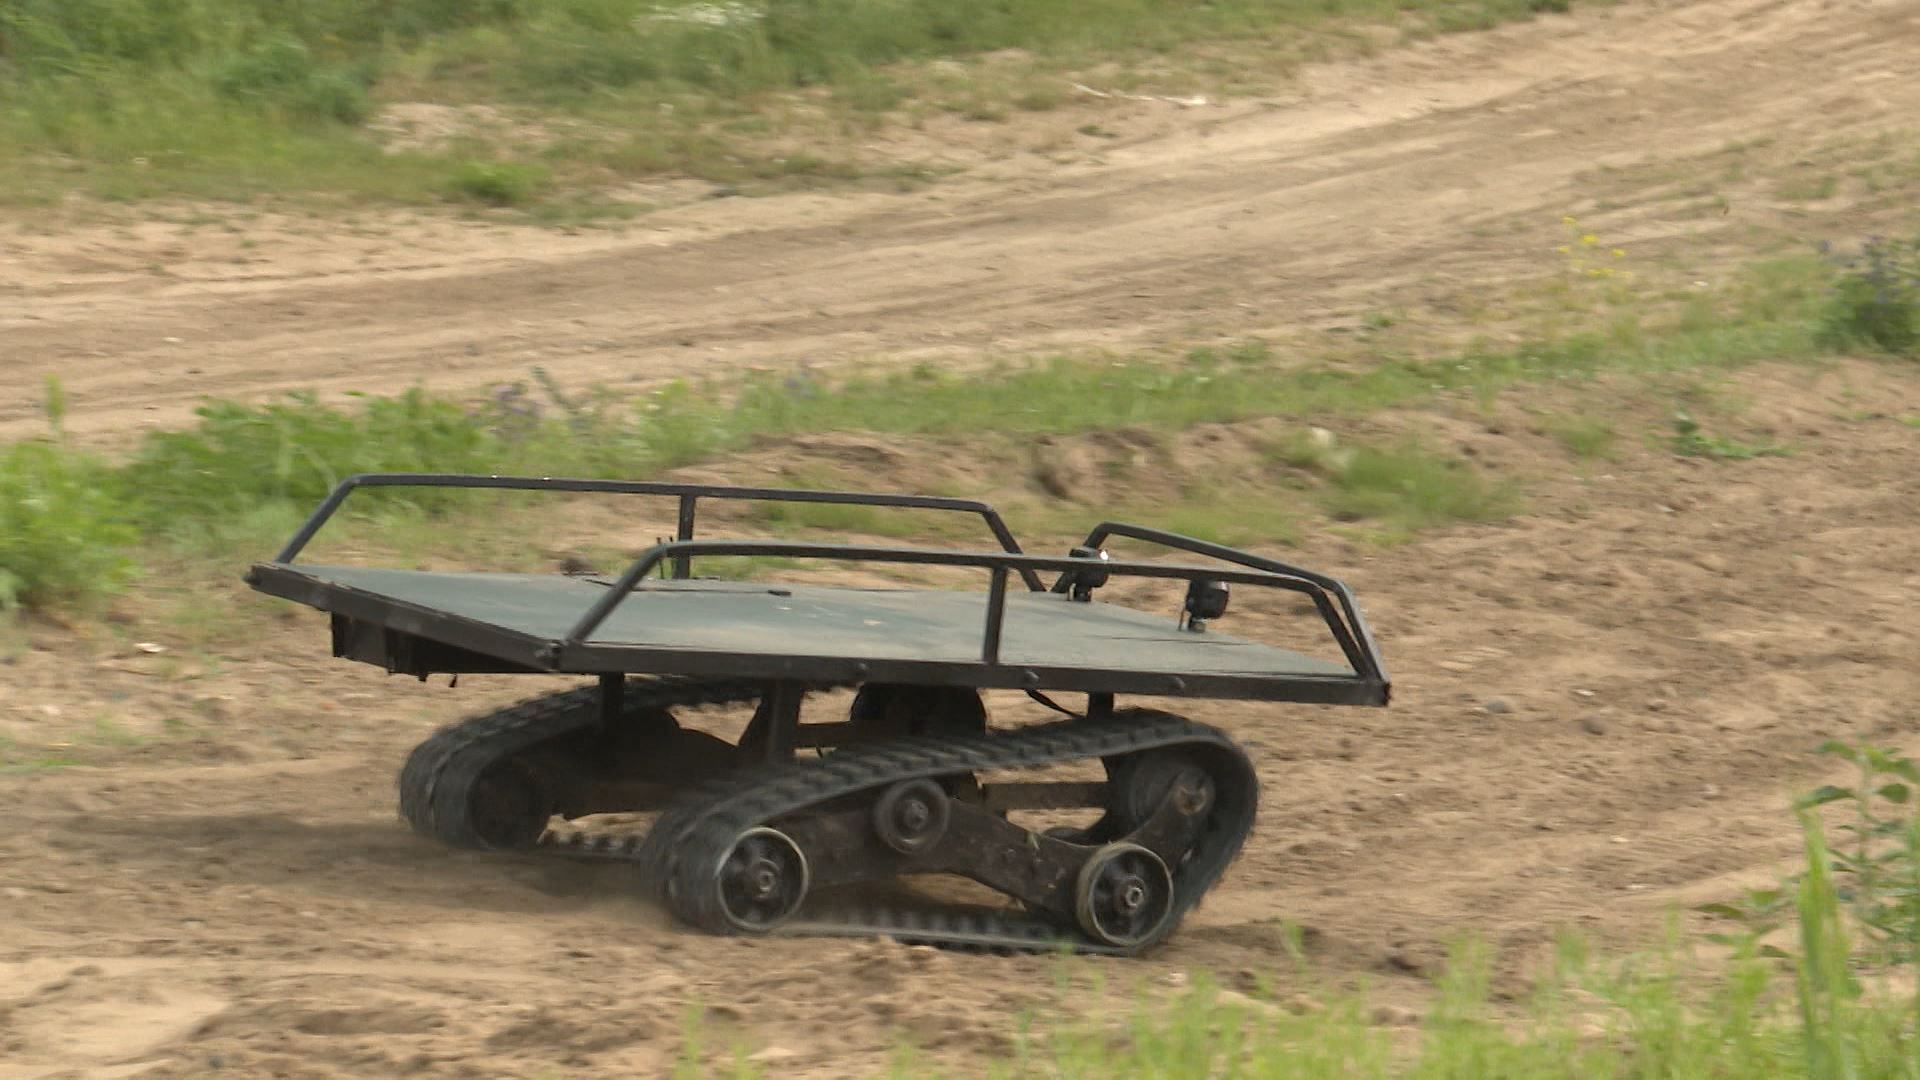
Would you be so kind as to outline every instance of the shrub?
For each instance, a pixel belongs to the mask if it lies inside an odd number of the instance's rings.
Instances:
[[[1823,342],[1831,348],[1868,347],[1897,355],[1920,356],[1920,236],[1904,241],[1875,237],[1868,240],[1857,256],[1835,258],[1840,271],[1819,328]]]
[[[124,551],[137,537],[125,519],[122,489],[105,463],[55,442],[20,442],[0,449],[0,609],[18,606],[43,607],[65,603],[87,603],[103,595],[125,580],[132,570]]]
[[[248,51],[231,56],[214,66],[212,84],[223,97],[282,111],[300,120],[359,124],[369,115],[366,88],[371,78],[321,66],[305,44],[291,36],[279,35]]]
[[[551,175],[545,168],[536,165],[508,162],[469,162],[459,167],[448,181],[448,190],[455,198],[497,206],[517,206],[531,201],[551,183]]]
[[[189,431],[155,433],[122,471],[130,487],[140,493],[138,515],[143,525],[163,530],[176,520],[233,517],[272,503],[316,504],[341,480],[354,473],[378,471],[499,472],[500,440],[454,403],[434,400],[416,389],[394,399],[369,399],[358,413],[328,407],[303,394],[281,404],[254,407],[228,402],[211,403],[199,409],[200,423]],[[424,490],[405,494],[423,507],[439,493]]]

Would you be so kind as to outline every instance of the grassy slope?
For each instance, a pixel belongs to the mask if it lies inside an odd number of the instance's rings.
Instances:
[[[73,190],[116,199],[171,195],[223,200],[290,191],[414,203],[450,198],[486,203],[528,203],[554,187],[582,190],[631,177],[681,171],[717,179],[853,176],[847,163],[772,149],[783,128],[848,129],[935,108],[991,120],[1015,108],[1046,109],[1063,99],[1058,73],[1098,60],[1195,79],[1203,65],[1165,61],[1189,43],[1232,42],[1260,61],[1241,76],[1272,79],[1291,61],[1355,42],[1351,27],[1382,24],[1410,34],[1479,27],[1566,5],[1567,0],[1226,0],[1166,3],[1125,0],[766,0],[749,4],[624,0],[314,0],[296,5],[252,0],[9,0],[0,15],[0,201],[45,203]],[[558,125],[504,123],[449,147],[384,154],[364,125],[393,100],[506,107]],[[941,70],[927,61],[976,58],[1020,49],[1019,62]]]

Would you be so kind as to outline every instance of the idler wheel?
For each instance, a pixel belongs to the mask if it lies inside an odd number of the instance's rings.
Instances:
[[[1176,807],[1185,818],[1206,812],[1212,805],[1216,794],[1213,780],[1206,770],[1186,754],[1176,750],[1146,752],[1128,756],[1120,761],[1111,782],[1114,790],[1112,809],[1116,812],[1126,833],[1145,824],[1157,812],[1170,793],[1176,797]]]
[[[555,799],[538,774],[521,761],[505,760],[488,767],[474,782],[468,797],[467,822],[469,830],[482,847],[494,849],[521,849],[533,846],[543,833],[555,808]]]
[[[807,860],[795,842],[782,831],[759,826],[741,833],[715,867],[714,884],[721,913],[732,928],[749,932],[765,932],[778,926],[798,910],[808,890],[810,874]]]
[[[1129,949],[1151,941],[1163,928],[1173,912],[1173,883],[1166,862],[1149,850],[1133,843],[1116,841],[1101,848],[1083,865],[1076,886],[1076,914],[1081,928],[1100,943]]]
[[[927,850],[945,834],[950,818],[949,798],[941,786],[930,779],[922,778],[897,783],[888,788],[873,807],[873,823],[879,838],[890,848],[904,855],[913,855]]]

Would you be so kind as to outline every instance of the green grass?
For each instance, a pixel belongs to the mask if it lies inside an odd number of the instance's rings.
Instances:
[[[1669,442],[1673,452],[1682,456],[1707,458],[1720,461],[1741,461],[1764,457],[1786,456],[1788,452],[1785,448],[1766,444],[1750,444],[1705,431],[1694,417],[1684,409],[1676,413],[1673,423],[1674,432]]]
[[[984,119],[1059,104],[1063,88],[1038,73],[1109,61],[1166,68],[1168,54],[1191,42],[1241,42],[1256,58],[1310,53],[1358,23],[1393,23],[1413,34],[1478,27],[1566,6],[1555,0],[1195,0],[1166,4],[1121,0],[769,0],[717,4],[670,0],[198,0],[8,0],[0,15],[0,200],[48,202],[72,187],[111,199],[167,195],[238,199],[269,192],[329,192],[401,203],[465,197],[477,184],[488,203],[514,205],[537,194],[519,182],[476,181],[475,168],[535,170],[557,167],[574,186],[593,185],[595,167],[630,175],[680,171],[718,178],[772,173],[817,178],[860,172],[853,166],[756,147],[743,129],[777,127],[795,112],[774,99],[797,94],[827,103],[843,125],[951,93],[926,61],[1025,52],[1025,67],[1009,76],[967,75],[961,110]],[[584,117],[594,134],[556,142],[513,131],[473,136],[485,145],[386,156],[363,127],[384,103],[397,101],[504,106],[532,118]]]
[[[1013,1046],[996,1060],[950,1074],[908,1046],[881,1075],[898,1078],[961,1075],[1027,1080],[1235,1078],[1239,1080],[1692,1080],[1915,1080],[1920,1077],[1920,997],[1912,983],[1916,921],[1911,886],[1920,879],[1920,834],[1912,791],[1920,766],[1884,751],[1834,744],[1824,749],[1858,764],[1861,781],[1851,788],[1823,788],[1797,801],[1794,819],[1805,842],[1801,873],[1775,893],[1788,948],[1761,950],[1752,936],[1706,955],[1671,921],[1662,940],[1643,951],[1606,956],[1575,936],[1561,937],[1551,957],[1516,978],[1496,978],[1493,954],[1472,938],[1458,942],[1414,1009],[1377,1006],[1371,986],[1323,977],[1304,956],[1296,929],[1276,924],[1274,941],[1294,959],[1289,972],[1236,972],[1237,990],[1200,971],[1178,992],[1139,983],[1129,996],[1106,993],[1110,967],[1068,958],[1057,961],[1053,992],[1009,1022]],[[715,1029],[696,1013],[688,1023],[677,1076],[765,1077],[776,1073],[754,1066],[745,1032]],[[1854,810],[1836,818],[1871,833],[1865,845],[1830,846],[1819,805]],[[1878,901],[1867,899],[1860,874],[1869,867],[1880,876]]]
[[[135,568],[127,556],[136,539],[182,551],[266,550],[343,477],[369,471],[439,471],[637,477],[740,450],[761,437],[849,430],[945,438],[993,436],[1010,440],[1128,428],[1169,433],[1203,423],[1277,417],[1314,421],[1450,400],[1483,401],[1518,383],[1586,380],[1612,372],[1648,377],[1719,372],[1744,363],[1820,355],[1822,279],[1764,263],[1731,290],[1673,324],[1630,337],[1589,335],[1429,360],[1379,357],[1366,366],[1293,366],[1257,344],[1195,350],[1176,362],[1152,358],[1058,358],[964,374],[921,367],[827,382],[765,376],[735,386],[674,384],[637,397],[567,395],[536,370],[534,388],[510,387],[479,403],[457,403],[415,392],[338,407],[300,396],[261,406],[209,402],[194,429],[153,434],[126,460],[109,465],[59,440],[60,395],[49,394],[55,438],[0,448],[0,603],[65,607],[110,594]],[[1368,520],[1390,539],[1442,522],[1498,520],[1518,507],[1513,489],[1433,450],[1409,445],[1349,447],[1335,461],[1278,448],[1277,462],[1317,473],[1317,498],[1335,516]],[[436,523],[470,502],[464,492],[406,490],[358,494],[348,520],[374,518],[425,537],[447,535]],[[1210,538],[1245,537],[1248,526],[1291,534],[1287,511],[1245,511],[1204,490],[1165,510]],[[913,521],[863,510],[782,507],[759,510],[765,525],[897,535]],[[1676,434],[1678,451],[1728,459],[1763,452],[1696,430]],[[505,512],[526,504],[526,497],[503,497]]]
[[[1543,430],[1563,445],[1570,452],[1580,459],[1606,458],[1612,456],[1616,441],[1616,431],[1610,422],[1595,417],[1575,416],[1562,416],[1550,419],[1543,426]]]
[[[1519,509],[1519,496],[1512,482],[1491,482],[1460,459],[1440,455],[1413,442],[1389,447],[1357,447],[1332,478],[1332,485],[1323,495],[1323,504],[1338,521],[1374,520],[1403,535],[1434,525],[1458,521],[1488,522],[1506,519]]]

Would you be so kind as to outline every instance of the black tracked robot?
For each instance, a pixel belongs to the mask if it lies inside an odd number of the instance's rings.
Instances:
[[[989,504],[949,498],[656,483],[425,474],[369,474],[343,481],[273,561],[254,565],[245,578],[254,589],[330,613],[333,654],[409,675],[480,673],[579,674],[596,681],[445,727],[414,749],[399,776],[400,812],[416,831],[450,845],[631,862],[676,917],[707,932],[871,935],[956,947],[1136,954],[1163,941],[1233,861],[1254,821],[1258,785],[1248,757],[1220,731],[1159,709],[1116,706],[1117,695],[1382,706],[1390,685],[1351,593],[1340,581],[1235,549],[1135,525],[1101,523],[1066,558],[1026,555]],[[677,538],[646,549],[622,575],[458,573],[297,564],[295,559],[355,489],[403,486],[580,492],[677,500]],[[998,549],[967,551],[755,540],[696,540],[694,525],[702,500],[750,500],[948,511],[981,517]],[[746,555],[983,570],[988,591],[754,583],[693,577],[696,557]],[[1307,598],[1339,649],[1337,664],[1214,631],[1232,587],[1284,589]],[[1018,902],[991,906],[915,895],[834,903],[835,886],[884,883],[923,874],[959,874]],[[1114,577],[1172,579],[1188,586],[1178,613],[1151,613],[1092,599]],[[981,690],[1022,690],[1069,717],[1049,724],[989,731]],[[752,703],[754,716],[736,743],[679,725],[675,711]],[[553,826],[553,818],[664,809],[644,837]],[[1035,832],[1008,820],[1011,810],[1081,810],[1100,815],[1090,827]],[[1116,536],[1199,558],[1180,563],[1112,561],[1102,546]],[[810,691],[855,689],[846,718],[801,722]],[[981,779],[1099,761],[1101,781]],[[1048,693],[1085,694],[1082,713],[1059,706]]]

